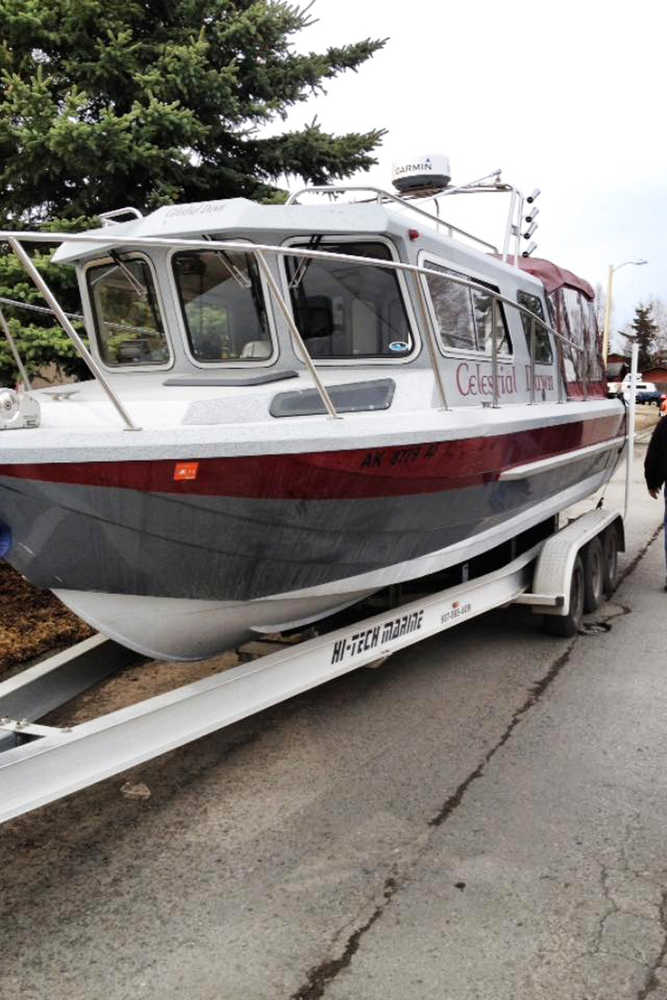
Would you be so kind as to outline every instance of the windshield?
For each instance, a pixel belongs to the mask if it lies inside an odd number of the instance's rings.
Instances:
[[[251,254],[212,250],[179,252],[173,256],[173,268],[182,308],[190,350],[195,360],[204,363],[267,361],[273,351],[257,264]]]
[[[285,264],[296,324],[312,358],[402,358],[412,353],[414,344],[397,276],[392,270],[380,266],[360,264],[346,259],[348,254],[386,260],[392,259],[389,248],[382,243],[368,242],[312,242],[297,245],[301,248],[326,250],[340,255],[340,260],[286,256]]]
[[[88,268],[87,279],[100,353],[103,361],[109,366],[162,365],[169,361],[169,349],[156,301],[155,290],[150,269],[144,260],[115,258],[112,262]]]

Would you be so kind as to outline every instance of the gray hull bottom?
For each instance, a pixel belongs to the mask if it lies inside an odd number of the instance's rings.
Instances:
[[[565,467],[514,482],[497,482],[441,493],[354,500],[255,500],[139,493],[134,491],[0,478],[0,517],[10,524],[15,541],[7,559],[34,584],[54,590],[69,607],[100,631],[145,654],[164,659],[201,659],[239,642],[255,629],[301,624],[321,617],[387,585],[427,575],[482,553],[594,492],[608,479],[617,458],[608,453],[581,459]]]
[[[383,587],[429,574],[471,558],[505,541],[592,493],[602,485],[607,476],[599,473],[526,511],[476,536],[418,559],[392,565],[379,572],[366,573],[304,591],[246,602],[220,602],[81,591],[56,590],[57,594],[74,612],[117,641],[154,658],[172,660],[191,660],[205,658],[236,645],[256,632],[277,631],[282,628],[302,625],[332,613]]]

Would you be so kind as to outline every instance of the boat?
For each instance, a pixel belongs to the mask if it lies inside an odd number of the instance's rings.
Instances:
[[[610,477],[624,448],[624,403],[608,398],[590,284],[521,248],[523,214],[533,201],[494,175],[451,189],[447,170],[424,177],[443,162],[431,156],[397,170],[397,192],[331,188],[296,193],[285,205],[260,205],[242,198],[166,206],[145,217],[130,208],[105,214],[101,228],[80,234],[1,232],[90,368],[91,380],[35,389],[21,364],[2,310],[0,320],[23,376],[20,387],[0,389],[0,554],[33,584],[50,589],[79,616],[110,638],[151,657],[169,660],[202,659],[258,634],[299,627],[336,612],[387,586],[416,580],[487,554],[602,488]],[[460,193],[508,193],[511,205],[502,249],[443,221],[438,205]],[[34,266],[24,244],[57,240],[54,261],[77,270],[88,347]]]

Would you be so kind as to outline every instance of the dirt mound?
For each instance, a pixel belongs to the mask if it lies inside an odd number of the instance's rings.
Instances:
[[[43,652],[81,640],[92,634],[92,630],[72,613],[49,591],[33,587],[6,563],[0,560],[0,673],[9,666],[32,658]]]

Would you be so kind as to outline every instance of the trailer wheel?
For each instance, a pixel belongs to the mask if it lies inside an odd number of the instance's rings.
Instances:
[[[610,597],[616,588],[618,580],[618,567],[619,533],[617,524],[613,523],[607,527],[602,537],[603,557],[603,590],[606,597]]]
[[[571,637],[577,634],[581,624],[584,608],[584,569],[581,556],[577,555],[575,561],[571,578],[569,611],[567,615],[560,616],[544,615],[544,630],[552,635],[562,637]]]
[[[583,557],[584,577],[584,600],[583,605],[585,613],[589,613],[598,609],[603,599],[604,577],[604,560],[602,544],[599,536],[593,538],[584,549]]]

